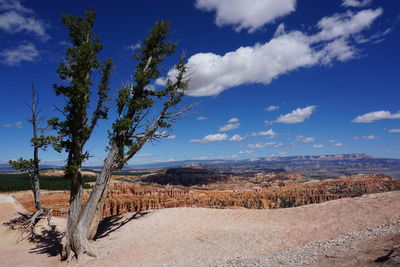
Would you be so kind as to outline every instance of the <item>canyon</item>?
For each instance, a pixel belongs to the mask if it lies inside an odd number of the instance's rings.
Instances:
[[[272,209],[293,207],[324,202],[337,199],[357,197],[366,194],[400,190],[400,181],[383,174],[357,174],[345,175],[331,179],[311,179],[297,172],[279,173],[258,173],[254,175],[237,175],[216,173],[202,168],[174,168],[140,176],[128,176],[118,175],[114,177],[111,183],[107,200],[103,213],[104,217],[123,214],[129,212],[137,212],[156,209],[183,207],[193,207],[227,209]],[[69,191],[42,191],[42,204],[53,207],[53,216],[66,217],[68,211]],[[32,196],[30,192],[25,191],[12,194],[29,212],[34,210]],[[91,189],[86,189],[84,195],[84,202],[88,197]]]

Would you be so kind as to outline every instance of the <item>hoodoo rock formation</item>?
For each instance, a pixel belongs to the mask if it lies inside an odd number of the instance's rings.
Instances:
[[[211,184],[208,186],[202,187],[165,186],[144,185],[129,183],[115,183],[110,186],[108,199],[104,209],[103,216],[107,216],[153,209],[180,207],[236,208],[264,209],[293,207],[349,197],[356,197],[365,194],[400,190],[400,180],[395,180],[388,176],[379,174],[362,174],[360,175],[347,175],[336,179],[316,180],[300,183],[294,182],[287,184],[278,182],[274,184],[257,184],[240,181],[236,184],[231,182],[236,180],[229,179],[228,182]],[[44,205],[50,205],[54,207],[53,215],[63,217],[67,215],[69,195],[67,191],[43,192],[42,201]],[[174,170],[162,177],[167,177],[176,182],[180,181],[184,172],[194,174],[191,178],[185,181],[198,181],[199,177],[205,177],[208,172],[200,171],[201,175],[185,170]],[[31,194],[20,195],[16,198],[29,210],[34,210]],[[300,175],[288,175],[294,179],[302,179]],[[84,202],[88,197],[89,191],[87,189],[84,196]],[[257,179],[267,179],[268,175],[262,177],[258,175]]]

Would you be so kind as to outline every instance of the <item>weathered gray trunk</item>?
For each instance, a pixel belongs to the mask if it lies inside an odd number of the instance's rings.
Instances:
[[[39,164],[38,153],[38,149],[35,145],[34,150],[34,157],[33,161],[34,161],[33,181],[32,189],[34,196],[34,198],[35,206],[37,210],[41,210],[42,209],[41,198],[40,190],[39,171]]]
[[[110,179],[114,168],[118,150],[117,148],[113,146],[104,162],[103,168],[100,174],[96,179],[96,183],[83,210],[78,210],[78,208],[83,206],[77,204],[79,203],[74,201],[70,202],[70,210],[68,222],[66,239],[67,238],[63,256],[69,261],[73,255],[70,251],[73,251],[78,260],[83,253],[86,253],[91,256],[97,256],[97,253],[90,247],[89,239],[93,238],[97,230],[98,223],[101,219],[104,205],[104,201],[107,195]],[[72,190],[71,192],[71,201],[72,199]]]
[[[33,135],[33,146],[34,150],[33,163],[33,180],[32,189],[34,197],[35,205],[35,206],[37,210],[38,211],[42,209],[40,189],[39,174],[39,145],[37,144],[37,140],[38,120],[39,112],[37,108],[38,103],[37,102],[37,94],[33,86],[32,88],[32,95],[31,116],[32,114],[31,120]]]
[[[63,248],[62,257],[63,258],[69,261],[74,255],[70,252],[75,251],[79,248],[74,240],[74,232],[80,216],[82,211],[83,188],[82,183],[82,176],[79,168],[74,173],[71,181],[70,204],[68,213],[68,217],[66,233],[66,242]]]
[[[108,191],[110,179],[115,166],[118,151],[117,147],[113,146],[104,162],[103,168],[96,180],[96,183],[92,191],[83,211],[81,218],[79,221],[79,227],[83,227],[81,228],[84,229],[86,235],[89,239],[93,238],[97,230],[97,227],[102,217],[103,210]]]
[[[90,240],[92,240],[95,236],[97,232],[98,227],[103,215],[104,207],[107,199],[109,184],[108,184],[105,189],[97,205],[96,210],[93,217],[92,221],[88,230],[87,237]]]

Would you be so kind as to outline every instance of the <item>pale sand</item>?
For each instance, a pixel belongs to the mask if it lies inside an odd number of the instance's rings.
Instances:
[[[400,221],[400,192],[387,192],[305,206],[285,209],[267,210],[223,210],[199,208],[179,208],[156,210],[130,220],[133,214],[126,214],[110,227],[115,230],[108,235],[99,239],[93,243],[100,255],[98,259],[86,257],[81,261],[81,266],[215,266],[228,263],[237,258],[250,258],[248,265],[239,261],[235,265],[251,266],[251,259],[259,259],[271,252],[331,239],[351,233],[374,228],[394,220]],[[0,225],[0,266],[67,266],[67,263],[61,262],[59,256],[50,256],[49,251],[41,247],[44,243],[37,245],[24,242],[15,244],[15,233]],[[10,219],[20,207],[13,201],[4,201],[0,200],[0,222],[2,223]],[[65,220],[56,218],[54,222],[60,230],[65,226]],[[317,265],[330,266],[322,258]],[[129,220],[118,229],[118,223]],[[68,266],[78,266],[75,261]],[[41,249],[42,253],[37,252]]]

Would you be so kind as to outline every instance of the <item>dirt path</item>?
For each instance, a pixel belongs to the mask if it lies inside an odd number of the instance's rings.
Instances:
[[[100,259],[84,258],[82,266],[224,266],[285,265],[289,264],[298,265],[310,263],[321,266],[345,265],[356,266],[360,261],[355,260],[353,253],[363,256],[363,264],[375,266],[371,259],[367,257],[369,248],[379,255],[385,251],[375,251],[380,248],[396,242],[400,232],[400,192],[379,193],[356,198],[344,199],[295,208],[271,210],[219,210],[213,209],[179,208],[158,210],[139,215],[131,214],[110,218],[102,224],[101,238],[97,239],[94,245],[100,253]],[[9,245],[0,239],[0,261],[2,266],[66,266],[67,264],[59,262],[59,256],[52,257],[48,250],[30,253],[35,245],[27,244]],[[0,202],[0,217],[1,223],[12,215],[12,208]],[[0,235],[9,237],[12,233],[0,226]],[[66,221],[58,219],[57,224],[62,224]]]

